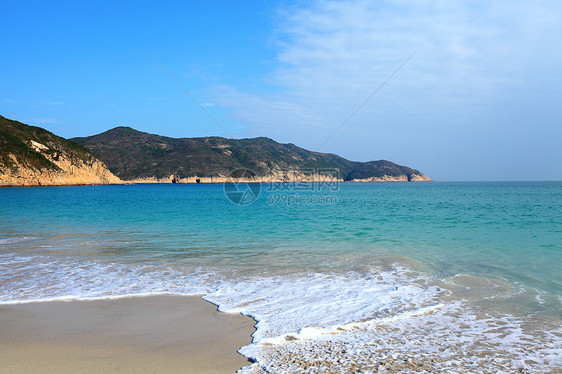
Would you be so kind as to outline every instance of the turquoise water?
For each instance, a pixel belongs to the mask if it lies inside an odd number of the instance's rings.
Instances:
[[[284,190],[263,184],[258,199],[246,207],[231,203],[222,185],[147,185],[0,189],[0,299],[4,302],[66,298],[104,297],[153,293],[201,294],[227,311],[239,311],[255,317],[259,321],[253,344],[240,351],[258,362],[245,371],[295,372],[287,358],[296,356],[305,362],[321,359],[328,331],[335,326],[353,326],[366,334],[357,337],[340,332],[330,346],[346,346],[346,356],[367,349],[367,366],[386,357],[374,347],[364,348],[377,339],[371,327],[352,324],[381,323],[392,317],[408,324],[412,339],[430,339],[423,344],[445,344],[444,330],[436,327],[428,331],[428,318],[453,319],[460,331],[471,343],[462,356],[487,368],[552,372],[562,361],[560,326],[562,310],[562,182],[490,183],[344,183],[337,185],[284,185]],[[484,351],[482,337],[500,326],[511,332],[495,342],[494,349],[510,357],[505,363],[493,355],[479,361],[474,358]],[[451,364],[441,353],[430,370],[446,372]],[[413,355],[416,360],[436,352],[411,348],[402,354]],[[521,346],[529,334],[542,348]],[[394,323],[385,327],[398,333],[405,326]],[[397,365],[400,359],[389,357],[389,365]],[[467,318],[480,322],[464,327]],[[291,333],[291,340],[281,339]]]

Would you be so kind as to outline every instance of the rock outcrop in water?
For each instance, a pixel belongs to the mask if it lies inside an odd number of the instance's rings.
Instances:
[[[372,182],[403,181],[431,181],[420,171],[385,160],[366,162],[354,162],[333,154],[308,151],[293,144],[281,144],[265,137],[246,139],[229,139],[218,137],[186,138],[172,138],[140,132],[129,127],[118,127],[94,136],[70,139],[89,149],[106,164],[111,171],[121,179],[137,183],[194,183],[198,180],[202,183],[218,183],[229,181],[232,171],[241,168],[252,170],[256,174],[239,179],[254,182],[280,181],[285,182],[310,181],[368,181]]]
[[[42,186],[65,185],[116,184],[123,183],[120,179],[111,173],[102,162],[89,151],[80,145],[57,136],[46,130],[39,127],[30,126],[0,116],[0,186]]]

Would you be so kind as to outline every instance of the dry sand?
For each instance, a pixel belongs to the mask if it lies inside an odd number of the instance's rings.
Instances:
[[[254,322],[251,318],[217,312],[215,306],[197,297],[175,296],[145,296],[103,300],[81,301],[61,301],[8,305],[0,305],[0,373],[235,373],[239,368],[250,364],[247,359],[236,352],[239,348],[250,343]]]

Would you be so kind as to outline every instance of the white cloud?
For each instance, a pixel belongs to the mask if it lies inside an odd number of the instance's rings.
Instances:
[[[557,84],[543,74],[548,71],[559,73],[562,60],[561,27],[562,3],[555,1],[532,2],[517,0],[507,2],[471,1],[318,1],[310,5],[282,9],[276,37],[278,66],[270,75],[262,78],[271,86],[265,92],[248,92],[242,87],[215,87],[213,102],[230,109],[232,115],[248,124],[248,136],[267,135],[283,141],[290,141],[312,148],[319,146],[414,50],[419,52],[341,131],[351,128],[338,144],[338,135],[330,142],[335,150],[344,149],[350,141],[365,142],[386,133],[396,134],[396,126],[402,126],[399,141],[421,152],[426,137],[439,131],[441,126],[466,126],[483,117],[495,115],[510,97],[534,86],[546,85],[545,89],[553,89]],[[383,139],[390,148],[397,139]],[[363,156],[350,148],[348,154]]]
[[[42,124],[56,124],[57,122],[55,119],[51,118],[35,118],[31,121],[33,121],[33,123]]]

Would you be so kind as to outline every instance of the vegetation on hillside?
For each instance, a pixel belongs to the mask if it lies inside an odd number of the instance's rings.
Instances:
[[[28,125],[0,116],[0,171],[5,168],[15,169],[18,165],[38,170],[46,169],[51,170],[59,170],[61,169],[40,152],[33,148],[32,141],[47,147],[43,153],[50,155],[55,161],[62,153],[68,158],[72,160],[82,160],[85,164],[90,164],[96,159],[92,153],[82,146],[58,136],[42,128]]]
[[[258,176],[266,176],[277,171],[297,170],[311,173],[325,169],[336,169],[344,180],[405,176],[409,181],[411,175],[424,175],[419,171],[383,160],[364,163],[350,161],[336,155],[309,151],[292,144],[280,144],[271,139],[264,137],[248,139],[228,139],[220,137],[180,138],[173,138],[155,135],[137,131],[129,127],[118,127],[97,135],[70,139],[89,149],[107,165],[110,171],[122,179],[129,180],[140,178],[167,178],[174,174],[180,178],[226,176],[236,168],[247,168],[255,171]]]

